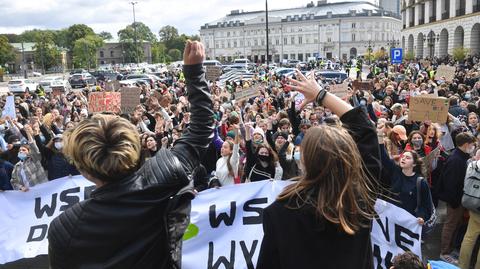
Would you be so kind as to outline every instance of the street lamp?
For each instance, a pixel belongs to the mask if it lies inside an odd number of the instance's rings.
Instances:
[[[371,65],[371,57],[372,47],[371,34],[368,34],[368,46],[365,47],[367,47],[368,55],[368,64]],[[374,43],[373,46],[375,46]]]
[[[266,13],[266,47],[266,67],[268,71],[269,63],[269,58],[268,60],[269,54],[269,31],[268,12],[268,0],[265,1]]]
[[[137,1],[133,1],[129,3],[132,5],[133,13],[133,18],[134,38],[135,56],[137,64],[139,63],[138,55],[137,38],[136,24],[135,11],[135,5],[139,3]]]

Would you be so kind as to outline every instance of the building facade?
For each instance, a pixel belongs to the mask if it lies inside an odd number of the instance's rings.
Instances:
[[[127,64],[125,57],[124,43],[117,40],[107,40],[104,42],[104,46],[97,50],[97,65],[105,65],[112,64],[110,65],[122,64]],[[140,62],[145,62],[150,63],[152,62],[152,58],[151,43],[147,41],[138,41],[138,46],[141,46],[143,50],[143,55],[144,55],[143,59],[140,59]]]
[[[9,43],[14,47],[15,51],[15,61],[9,64],[9,69],[16,73],[21,73],[24,67],[27,71],[42,71],[42,66],[39,61],[35,62],[35,57],[36,49],[35,47],[36,43],[30,42],[25,42],[23,43]],[[57,48],[60,53],[60,57],[57,62],[57,65],[49,70],[45,70],[48,72],[62,72],[67,69],[68,63],[67,50],[63,48]]]
[[[407,51],[413,52],[416,57],[420,58],[437,56],[442,57],[448,54],[452,54],[454,48],[463,47],[469,50],[471,55],[480,54],[480,0],[402,0],[402,16],[403,20],[402,31],[402,47]]]
[[[400,15],[401,13],[401,11],[400,0],[379,0],[379,6],[385,10]]]
[[[278,63],[286,59],[306,61],[311,57],[334,58],[346,59],[368,54],[369,49],[374,51],[400,45],[401,18],[368,2],[355,2],[329,3],[319,0],[317,4],[311,3],[305,7],[269,11],[268,21],[269,41],[269,60]],[[203,25],[200,30],[200,37],[206,48],[207,57],[225,62],[230,62],[237,58],[246,58],[254,62],[264,62],[267,56],[266,47],[266,20],[265,11],[247,12],[235,10],[226,16],[213,22]]]

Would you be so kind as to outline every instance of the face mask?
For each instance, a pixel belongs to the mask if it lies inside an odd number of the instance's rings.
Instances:
[[[421,147],[423,144],[423,140],[413,140],[411,141],[414,146],[417,147]]]
[[[253,142],[258,145],[263,143],[263,140],[259,140],[257,141]]]
[[[299,151],[296,151],[293,156],[296,161],[300,161],[300,158],[301,156]]]
[[[145,120],[144,122],[147,126],[150,125],[150,120]]]
[[[466,98],[467,100],[471,98],[471,95],[469,94],[465,94],[464,96],[465,100]]]
[[[19,152],[17,156],[18,156],[19,159],[23,161],[27,158],[27,154],[23,153],[24,152]]]
[[[61,150],[63,147],[63,142],[55,142],[54,145],[57,150]]]
[[[270,156],[268,156],[258,155],[258,159],[263,162],[269,162],[270,160]]]

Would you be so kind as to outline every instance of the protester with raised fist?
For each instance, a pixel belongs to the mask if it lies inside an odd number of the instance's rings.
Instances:
[[[51,268],[169,268],[181,268],[181,256],[182,236],[187,226],[190,209],[190,201],[193,197],[193,184],[189,176],[198,165],[213,136],[214,122],[212,104],[202,65],[205,55],[204,46],[199,42],[187,41],[184,53],[184,63],[183,70],[187,85],[191,116],[189,125],[170,151],[162,149],[140,167],[141,142],[137,130],[128,120],[112,115],[97,115],[81,122],[73,129],[64,134],[64,143],[63,152],[86,178],[96,184],[97,189],[91,194],[91,198],[76,204],[51,222],[48,236],[49,244],[49,256]]]

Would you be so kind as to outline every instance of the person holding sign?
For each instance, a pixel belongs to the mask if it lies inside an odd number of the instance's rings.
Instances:
[[[378,182],[380,170],[380,161],[376,131],[366,113],[360,108],[354,108],[349,104],[322,89],[312,77],[308,79],[297,70],[297,80],[290,79],[291,88],[305,95],[301,108],[313,101],[324,106],[340,117],[346,128],[324,125],[312,128],[306,133],[300,148],[300,158],[304,173],[297,182],[287,187],[280,195],[275,202],[264,210],[263,220],[264,236],[257,265],[257,269],[274,268],[316,268],[369,269],[373,268],[373,259],[370,238],[370,232],[375,196],[374,192]]]
[[[91,198],[74,205],[51,222],[48,235],[50,268],[166,268],[181,268],[181,258],[182,236],[188,224],[188,218],[190,211],[190,201],[193,197],[193,184],[189,176],[198,165],[213,136],[214,123],[212,102],[202,66],[205,55],[204,46],[199,42],[187,41],[184,53],[184,70],[188,91],[191,115],[190,123],[180,139],[178,139],[170,151],[162,149],[153,157],[140,166],[141,144],[138,131],[129,121],[119,117],[108,115],[97,115],[81,122],[72,130],[64,134],[64,152],[85,178],[95,183],[98,188],[92,192]]]

